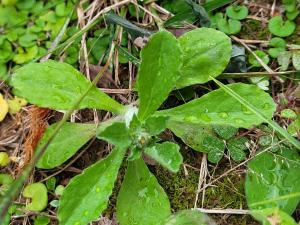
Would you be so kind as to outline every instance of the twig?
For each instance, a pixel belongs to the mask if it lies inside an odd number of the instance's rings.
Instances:
[[[248,215],[250,214],[250,210],[236,209],[208,209],[200,208],[196,208],[194,209],[203,213],[212,214],[226,214],[243,215]]]

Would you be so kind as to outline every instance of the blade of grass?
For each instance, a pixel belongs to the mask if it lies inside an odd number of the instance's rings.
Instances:
[[[213,0],[215,1],[211,1],[204,4],[203,6],[207,12],[209,12],[215,10],[228,4],[235,1],[236,0]]]
[[[238,101],[244,106],[250,110],[254,113],[264,121],[269,124],[272,128],[285,138],[293,145],[299,150],[300,150],[300,142],[298,141],[294,138],[284,129],[278,125],[278,124],[271,120],[267,118],[254,106],[235,92],[229,87],[225,85],[219,81],[212,77],[210,77],[215,83],[227,93],[233,97]]]

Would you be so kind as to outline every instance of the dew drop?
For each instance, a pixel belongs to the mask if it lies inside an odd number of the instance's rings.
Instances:
[[[247,106],[242,105],[242,110],[245,115],[251,115],[254,113],[250,110],[248,109],[250,108],[245,107]]]
[[[235,121],[235,122],[239,124],[241,124],[245,122],[243,119],[237,118],[233,120]]]
[[[200,119],[206,122],[210,122],[212,119],[206,114],[201,114],[200,117]]]
[[[218,113],[218,115],[219,117],[224,119],[228,118],[228,113],[224,112],[222,112]]]

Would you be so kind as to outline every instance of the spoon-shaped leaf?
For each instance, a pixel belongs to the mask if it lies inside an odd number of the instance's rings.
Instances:
[[[217,26],[219,30],[227,34],[231,35],[239,33],[241,30],[241,22],[237,20],[233,19],[229,19],[223,18],[218,21]]]
[[[140,102],[138,116],[140,120],[146,120],[152,113],[156,111],[174,87],[180,75],[180,71],[182,63],[182,56],[180,47],[177,39],[170,33],[166,31],[160,31],[152,36],[147,44],[141,52],[141,63],[138,74],[137,81],[137,86]]]
[[[226,7],[226,12],[227,16],[231,18],[232,19],[238,20],[242,20],[246,18],[248,15],[249,11],[247,7],[245,6],[233,5]]]
[[[187,86],[195,84],[204,83],[212,79],[208,76],[216,77],[221,74],[226,67],[229,61],[230,61],[232,48],[230,38],[223,33],[214,29],[210,28],[199,28],[186,33],[179,38],[180,45],[182,49],[183,53],[183,66],[181,72],[182,74],[176,85],[178,88]]]
[[[167,218],[171,214],[170,208],[170,204],[167,196],[162,187],[160,186],[155,177],[149,170],[143,160],[141,158],[133,161],[129,161],[128,167],[126,172],[125,177],[118,196],[117,203],[117,218],[121,225],[131,225],[136,224],[151,225],[155,225],[159,224]]]
[[[85,144],[94,136],[96,132],[94,124],[82,124],[66,122],[60,129],[59,131],[48,147],[43,155],[38,162],[36,166],[43,169],[50,169],[59,166],[71,157]],[[49,137],[55,129],[57,125],[57,122],[48,127],[45,133],[39,143],[37,149],[41,148],[44,144],[48,141]]]
[[[84,225],[99,217],[101,213],[107,206],[108,201],[113,189],[115,180],[116,180],[119,168],[123,160],[126,150],[127,149],[115,148],[107,158],[97,162],[83,171],[81,174],[73,178],[64,190],[60,200],[60,204],[58,212],[58,217],[60,224],[67,225]]]
[[[170,109],[159,111],[154,115],[169,116],[171,121],[176,122],[196,124],[211,124],[228,125],[240,128],[249,128],[255,125],[258,125],[265,121],[251,111],[246,107],[245,107],[237,100],[221,88],[220,88],[202,96],[198,99],[189,102],[180,106]],[[271,119],[274,111],[275,111],[275,104],[272,98],[266,93],[255,85],[251,85],[239,83],[236,83],[225,86],[233,90],[248,101],[255,105],[265,117]]]
[[[90,87],[91,83],[79,72],[71,66],[65,63],[56,62],[52,60],[41,63],[30,63],[18,69],[12,77],[11,84],[13,86],[15,95],[25,98],[31,103],[42,107],[60,110],[70,110],[76,102],[84,93]],[[122,112],[123,106],[95,87],[93,87],[84,99],[79,103],[78,109],[89,108],[94,108],[106,110],[118,113]]]

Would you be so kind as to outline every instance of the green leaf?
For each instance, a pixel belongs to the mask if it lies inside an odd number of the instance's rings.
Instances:
[[[203,139],[208,135],[212,135],[213,133],[211,126],[209,126],[205,124],[196,124],[187,122],[169,121],[168,122],[167,126],[176,136],[180,137],[183,142],[190,147],[195,150],[201,152],[206,152],[206,151],[203,146]]]
[[[285,109],[281,111],[280,114],[280,115],[282,118],[295,119],[297,118],[297,116],[296,112],[290,109]]]
[[[238,129],[235,127],[229,126],[213,125],[213,129],[216,134],[223,139],[227,140],[231,138],[237,133]]]
[[[246,137],[239,137],[241,138],[236,138],[232,139],[227,142],[227,146],[230,156],[234,161],[238,162],[246,159],[246,155],[244,151],[248,149],[247,148],[246,144],[248,140]]]
[[[183,105],[170,109],[158,111],[155,116],[168,116],[170,121],[178,122],[182,122],[198,124],[210,124],[227,125],[239,128],[249,128],[255,125],[258,125],[266,121],[255,114],[233,97],[220,88],[200,97],[200,98],[189,102]],[[252,104],[256,106],[266,118],[271,119],[274,111],[275,111],[275,104],[272,98],[266,93],[254,85],[250,85],[240,83],[236,83],[225,86],[233,90]],[[260,98],[260,102],[256,100]]]
[[[43,169],[51,169],[60,165],[71,157],[85,144],[95,135],[95,124],[83,124],[66,122],[61,128],[57,134],[47,148],[45,152],[38,162],[36,166]],[[37,147],[37,151],[48,141],[49,135],[50,137],[58,124],[59,123],[55,123],[48,127],[44,135],[40,141]]]
[[[278,58],[278,64],[281,66],[280,71],[286,71],[288,69],[290,62],[290,60],[292,56],[291,52],[287,51],[282,51],[284,52],[280,52],[277,58]]]
[[[46,187],[43,183],[33,183],[26,186],[23,191],[23,196],[27,198],[31,198],[31,202],[30,203],[26,205],[25,209],[27,210],[39,212],[44,210],[47,206],[48,202],[47,188]]]
[[[150,117],[146,120],[145,125],[144,125],[148,133],[153,136],[158,135],[165,130],[167,126],[167,122],[168,118],[166,117],[160,116],[162,117]]]
[[[136,159],[138,160],[128,162],[128,166],[124,180],[117,198],[117,218],[121,225],[131,225],[136,224],[151,225],[155,225],[159,224],[167,218],[171,214],[170,204],[167,196],[163,189],[156,180],[155,176],[151,173],[142,159]]]
[[[30,63],[18,69],[12,77],[11,83],[14,89],[15,95],[25,98],[31,103],[42,107],[60,110],[66,110],[71,109],[76,102],[87,90],[91,84],[82,74],[66,63],[61,63],[50,60],[42,63]],[[90,108],[95,108],[119,113],[123,110],[123,106],[95,87],[94,86],[80,103],[77,109]]]
[[[277,36],[282,37],[286,37],[291,35],[295,31],[296,25],[294,22],[287,20],[288,21],[283,21],[283,18],[280,16],[274,16],[276,17],[272,17],[269,21],[268,27],[271,33]]]
[[[297,224],[293,218],[291,217],[286,213],[282,211],[277,208],[268,208],[260,210],[255,210],[251,211],[251,215],[257,220],[263,224],[261,225],[272,225],[276,224],[287,225],[297,225]]]
[[[254,50],[254,54],[258,56],[265,64],[268,64],[270,60],[268,55],[264,52],[260,50],[256,50],[255,52]],[[249,63],[254,67],[262,67],[261,63],[259,62],[253,54],[250,54],[249,57]]]
[[[116,180],[120,166],[123,160],[126,150],[121,148],[115,148],[107,158],[97,162],[83,171],[83,173],[72,178],[70,182],[64,190],[60,200],[60,204],[58,212],[58,217],[60,224],[69,225],[84,225],[98,218],[103,210],[106,209],[108,201],[113,189],[115,180]]]
[[[120,121],[106,121],[99,126],[97,130],[97,138],[107,141],[116,146],[119,146],[124,148],[128,147],[131,143],[131,138],[129,129],[127,128],[125,123]]]
[[[177,212],[178,213],[172,215],[163,223],[160,225],[215,225],[215,224],[212,219],[209,218],[209,217],[202,213],[196,210],[184,210]]]
[[[141,50],[141,63],[138,74],[137,81],[137,86],[140,102],[138,117],[142,120],[146,120],[151,114],[155,112],[166,98],[172,89],[174,88],[177,81],[180,76],[179,70],[181,69],[182,62],[181,58],[182,56],[179,44],[176,38],[170,33],[166,31],[160,31],[152,36],[146,46]]]
[[[18,55],[17,53],[13,58],[13,61],[18,64],[22,64],[30,61],[36,57],[38,53],[38,48],[36,45],[28,48],[23,49],[22,47],[17,48]]]
[[[299,71],[300,69],[300,50],[296,51],[294,51],[292,55],[292,60],[294,68]]]
[[[242,26],[240,21],[234,19],[230,19],[222,18],[224,19],[220,19],[217,24],[218,29],[223,32],[230,35],[236,34],[240,32]]]
[[[146,148],[145,148],[144,152],[153,159],[160,163],[163,166],[169,170],[174,173],[178,172],[183,161],[183,157],[180,153],[180,146],[174,143],[170,142],[165,142],[161,144],[157,143],[153,145]]]
[[[31,47],[35,45],[36,43],[37,38],[38,40],[38,36],[35,34],[28,33],[24,35],[19,38],[19,44],[23,47]]]
[[[47,225],[51,222],[49,217],[43,216],[37,216],[34,220],[34,225]]]
[[[275,153],[271,152],[259,152],[256,157],[249,162],[245,186],[246,197],[249,208],[253,210],[276,207],[290,215],[292,214],[299,203],[300,199],[300,195],[290,197],[288,196],[300,191],[300,180],[297,178],[300,170],[300,157],[298,153],[295,149],[284,148]]]
[[[271,100],[272,104],[268,103],[264,103],[263,107],[262,109],[255,104],[252,103],[249,98],[245,97],[232,88],[232,86],[222,84],[222,83],[217,80],[213,78],[214,82],[216,83],[229,95],[231,96],[240,103],[241,103],[243,108],[247,110],[247,114],[252,113],[257,116],[257,118],[259,121],[268,123],[270,127],[276,131],[288,141],[298,149],[300,150],[300,142],[294,138],[284,129],[272,120],[271,121],[272,116],[266,112],[274,112],[274,108],[275,106],[273,100]]]
[[[227,16],[231,18],[232,19],[238,20],[242,20],[246,18],[248,15],[249,11],[247,7],[243,5],[242,6],[236,5],[232,5],[226,8],[226,12]]]
[[[208,154],[208,160],[213,163],[218,163],[222,158],[224,154],[225,146],[225,145],[224,141],[219,139],[219,138],[212,136],[206,136],[203,140],[202,144],[204,149]]]
[[[216,77],[221,74],[226,67],[230,60],[232,48],[230,38],[221,32],[211,28],[199,28],[186,33],[179,38],[179,40],[183,53],[183,66],[181,72],[182,73],[180,78],[176,84],[177,88],[188,86],[194,84],[204,83],[210,80],[209,76]]]

